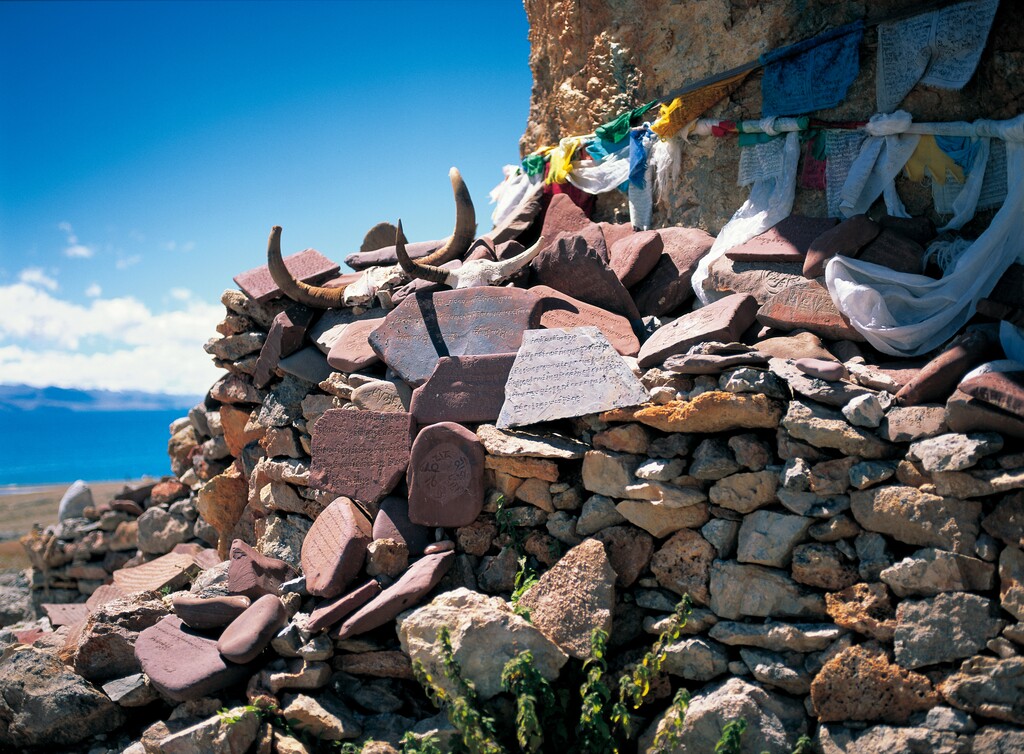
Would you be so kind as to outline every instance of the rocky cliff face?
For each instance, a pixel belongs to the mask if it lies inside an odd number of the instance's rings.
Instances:
[[[569,135],[588,132],[626,110],[692,82],[753,60],[765,52],[860,18],[876,18],[918,4],[907,0],[888,0],[835,2],[830,0],[689,0],[651,4],[627,0],[524,0],[530,24],[531,58],[534,83],[529,121],[520,145],[524,154]],[[901,105],[918,120],[1004,119],[1020,114],[1024,97],[1024,18],[1011,3],[1002,3],[975,76],[963,90],[955,93],[918,86]],[[745,191],[736,187],[739,152],[734,139],[697,138],[685,148],[682,175],[669,207],[656,207],[654,226],[681,225],[700,227],[716,234],[744,199]],[[861,47],[861,72],[841,107],[815,114],[825,120],[865,119],[875,112],[876,29],[868,29]],[[755,72],[734,95],[720,104],[707,115],[731,119],[759,118],[761,110],[760,74]],[[613,192],[602,196],[597,207],[600,219],[627,219],[624,198]],[[899,186],[911,214],[930,211],[930,194],[918,186]],[[795,211],[824,216],[824,193],[799,191]]]

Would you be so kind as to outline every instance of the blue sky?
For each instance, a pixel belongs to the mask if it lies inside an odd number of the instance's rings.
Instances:
[[[139,2],[1,2],[0,91],[0,382],[199,393],[218,376],[201,348],[220,316],[219,296],[235,274],[265,262],[266,235],[273,224],[283,225],[285,253],[313,247],[340,263],[376,221],[401,219],[411,240],[437,239],[451,232],[454,214],[446,170],[459,166],[477,205],[480,227],[489,228],[488,191],[502,179],[501,166],[518,160],[518,140],[526,126],[531,83],[526,17],[521,2],[467,2]]]

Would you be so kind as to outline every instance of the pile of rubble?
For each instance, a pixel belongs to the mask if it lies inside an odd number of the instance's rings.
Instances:
[[[528,649],[540,674],[553,681],[591,655],[593,629],[608,631],[612,669],[628,668],[662,631],[683,594],[696,606],[640,710],[642,751],[677,713],[669,699],[684,686],[693,697],[679,731],[680,751],[711,751],[728,720],[746,719],[742,751],[788,753],[807,732],[827,754],[882,751],[981,752],[1024,751],[1024,366],[1003,362],[994,320],[1019,315],[1020,279],[1012,269],[961,336],[929,361],[897,363],[870,348],[836,311],[818,276],[823,258],[842,252],[899,269],[922,262],[928,222],[859,217],[841,223],[794,217],[711,266],[709,306],[694,309],[690,278],[715,239],[693,228],[646,230],[590,221],[567,195],[530,194],[503,226],[474,239],[472,207],[456,173],[453,177],[460,218],[450,239],[406,245],[401,227],[375,228],[345,273],[313,249],[280,260],[280,228],[271,235],[268,265],[239,276],[222,298],[228,312],[206,349],[228,373],[173,431],[168,448],[175,479],[61,522],[56,532],[27,543],[45,584],[93,595],[74,625],[8,630],[0,672],[0,745],[71,743],[117,728],[130,752],[305,751],[299,739],[364,742],[366,752],[390,752],[408,730],[451,743],[455,730],[428,702],[413,675],[413,659],[437,671],[437,633],[447,627],[456,657],[481,698],[502,704],[501,671],[506,661]],[[274,704],[292,724],[289,731],[272,726],[259,711]],[[42,713],[74,703],[74,725]],[[526,568],[541,578],[519,596]],[[9,706],[13,690],[33,704]]]

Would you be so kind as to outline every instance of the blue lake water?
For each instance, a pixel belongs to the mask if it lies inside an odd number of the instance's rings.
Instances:
[[[66,483],[79,479],[92,481],[136,479],[144,475],[157,476],[170,474],[170,465],[166,450],[170,423],[186,413],[181,410],[126,411],[99,411],[75,412],[62,409],[45,408],[31,411],[0,412],[0,486]]]

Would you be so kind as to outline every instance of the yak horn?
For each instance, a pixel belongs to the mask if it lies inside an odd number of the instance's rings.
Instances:
[[[396,241],[395,246],[397,259],[404,272],[413,278],[417,278],[436,283],[445,284],[448,279],[448,271],[440,267],[425,263],[412,260],[406,250],[401,220],[399,219],[397,224]]]
[[[318,309],[340,308],[344,305],[343,301],[344,287],[330,288],[309,285],[296,279],[287,268],[283,260],[281,250],[281,241],[282,227],[274,226],[271,231],[268,242],[268,267],[273,280],[285,294],[297,302]]]
[[[471,197],[458,169],[453,166],[449,172],[456,208],[456,221],[454,231],[442,247],[419,260],[418,264],[439,265],[464,256],[475,237],[476,229],[475,211]]]

